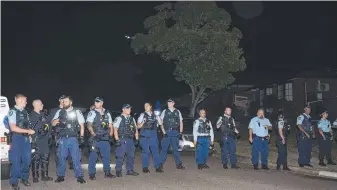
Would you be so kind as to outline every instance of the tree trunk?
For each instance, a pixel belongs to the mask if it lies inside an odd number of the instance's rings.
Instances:
[[[193,118],[195,117],[195,113],[197,105],[204,100],[204,96],[202,96],[205,90],[205,88],[202,88],[191,85],[189,85],[191,89],[192,93],[192,99],[190,107],[190,112],[189,117],[193,117]]]

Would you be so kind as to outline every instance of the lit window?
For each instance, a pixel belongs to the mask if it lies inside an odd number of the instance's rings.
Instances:
[[[289,101],[293,101],[293,94],[292,83],[286,83],[285,86],[285,99]]]
[[[260,90],[260,106],[263,106],[264,92],[265,94],[264,90]]]
[[[278,99],[283,99],[284,97],[284,85],[278,85]]]
[[[266,95],[272,95],[272,90],[274,89],[270,88],[266,88]]]

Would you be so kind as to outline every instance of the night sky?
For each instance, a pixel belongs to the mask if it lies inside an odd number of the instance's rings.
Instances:
[[[158,56],[154,55],[135,56],[129,45],[129,41],[124,38],[125,35],[133,35],[138,32],[144,32],[143,23],[145,18],[154,14],[154,6],[163,2],[1,2],[1,75],[2,79],[1,94],[7,96],[11,101],[16,93],[22,93],[28,96],[29,103],[35,98],[42,98],[46,107],[56,107],[59,95],[68,94],[74,97],[74,104],[87,107],[92,103],[94,96],[103,96],[106,100],[106,106],[119,110],[122,103],[130,103],[141,108],[143,101],[162,99],[181,95],[190,91],[188,86],[183,83],[177,83],[172,75],[174,65],[165,64]],[[240,17],[233,7],[231,2],[219,2],[218,6],[225,9],[232,14],[233,24],[242,30],[244,36],[242,44],[247,62],[247,70],[237,75],[240,81],[253,81],[247,77],[251,75],[260,76],[266,81],[274,74],[290,75],[303,69],[326,67],[337,68],[336,54],[337,50],[337,2],[263,2],[262,14],[252,19],[247,19]]]

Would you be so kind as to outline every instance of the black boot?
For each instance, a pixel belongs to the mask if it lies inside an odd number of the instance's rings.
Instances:
[[[34,153],[32,155],[33,159],[32,157],[31,167],[32,171],[33,183],[38,183],[39,181],[39,162],[40,162],[38,154]]]
[[[150,173],[149,169],[147,168],[143,168],[142,172],[145,173]]]
[[[118,177],[122,177],[122,171],[116,171],[116,176]]]
[[[159,173],[163,173],[164,172],[162,168],[160,167],[158,168],[156,168],[156,172]]]
[[[223,164],[223,169],[228,169],[228,168],[227,164]]]
[[[89,179],[92,180],[96,180],[95,174],[89,174]]]
[[[291,170],[288,166],[286,162],[284,165],[283,163],[283,170],[286,171],[291,171]]]
[[[65,182],[64,181],[64,176],[58,176],[56,180],[55,179],[55,183]]]
[[[28,180],[21,180],[21,183],[25,186],[31,186],[31,185]]]
[[[11,185],[12,189],[13,190],[20,190],[20,186],[19,188],[18,184],[13,184]]]
[[[198,163],[197,167],[200,171],[201,170],[203,169],[203,165],[199,164]]]
[[[327,166],[324,162],[322,158],[319,162],[319,165],[322,166]]]
[[[209,167],[206,163],[205,165],[204,163],[203,168],[208,169],[209,169]]]
[[[42,159],[41,170],[41,175],[42,173],[41,180],[44,181],[51,181],[54,179],[50,177],[48,175],[48,165],[49,167],[48,159],[46,160],[45,158],[43,161]]]
[[[278,163],[276,169],[279,170],[280,170],[281,165],[279,164]]]
[[[132,170],[130,171],[129,171],[125,174],[128,175],[133,176],[137,176],[140,174]]]
[[[261,168],[265,170],[269,170],[268,166],[266,165],[262,165],[262,167]]]
[[[254,170],[259,170],[258,165],[258,164],[254,165],[253,166]]]
[[[82,184],[85,183],[86,183],[86,182],[83,177],[84,176],[80,176],[78,177],[77,178],[77,182]]]
[[[183,170],[186,168],[182,165],[182,163],[178,164],[176,167],[176,169],[180,169]]]
[[[236,165],[232,165],[231,168],[234,169],[240,169],[240,167],[235,164]]]
[[[37,171],[32,170],[34,171],[32,171],[33,183],[38,183],[39,181],[39,172]]]
[[[117,177],[109,172],[105,172],[105,178],[115,178]]]

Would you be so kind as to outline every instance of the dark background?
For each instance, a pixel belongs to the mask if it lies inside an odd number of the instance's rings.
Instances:
[[[2,79],[1,94],[6,96],[12,101],[15,94],[22,93],[28,96],[29,105],[35,97],[43,100],[46,107],[56,107],[58,98],[62,94],[68,94],[74,97],[75,105],[89,107],[95,96],[103,96],[106,100],[106,107],[119,110],[122,103],[132,103],[138,110],[142,105],[143,101],[163,100],[169,97],[175,97],[189,92],[188,86],[183,83],[176,82],[172,73],[174,65],[166,64],[156,55],[134,56],[125,35],[133,35],[138,32],[144,32],[142,23],[146,17],[155,14],[154,6],[164,2],[1,2],[1,55],[1,75]],[[250,19],[241,17],[239,12],[235,12],[232,2],[218,2],[218,6],[225,9],[232,14],[233,24],[242,30],[244,36],[242,43],[245,53],[247,70],[236,75],[240,81],[252,82],[252,78],[246,77],[252,75],[263,80],[268,80],[276,74],[291,75],[303,69],[315,69],[323,67],[337,68],[337,41],[336,37],[337,7],[335,2],[263,2],[262,14]],[[245,13],[254,12],[253,8],[246,7]]]

